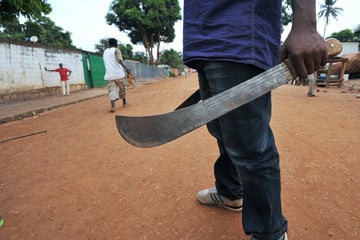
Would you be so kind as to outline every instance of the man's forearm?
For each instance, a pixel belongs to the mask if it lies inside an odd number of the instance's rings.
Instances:
[[[316,1],[314,0],[292,0],[293,20],[293,28],[298,30],[301,31],[317,31],[316,28],[316,22],[317,24],[316,15]]]
[[[124,61],[119,61],[120,65],[127,71],[125,72],[130,72],[130,69],[122,62]]]

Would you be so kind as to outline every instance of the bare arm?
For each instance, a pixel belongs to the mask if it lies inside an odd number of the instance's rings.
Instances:
[[[45,71],[55,72],[55,70],[47,69],[47,67],[45,67]]]
[[[280,60],[282,61],[289,58],[297,74],[301,79],[305,79],[310,74],[319,69],[319,67],[326,64],[327,56],[326,44],[324,39],[318,34],[316,27],[316,13],[315,0],[292,0],[293,17],[293,21],[291,30],[281,49]]]
[[[130,73],[131,72],[129,68],[128,69],[124,63],[123,64],[122,54],[121,56],[121,51],[118,49],[115,50],[115,55],[116,59],[123,68],[125,69],[127,73]]]
[[[122,60],[120,60],[119,63],[126,71],[128,73],[130,73],[131,72],[129,68],[124,64]]]

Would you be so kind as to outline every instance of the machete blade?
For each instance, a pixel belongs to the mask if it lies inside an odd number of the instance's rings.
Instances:
[[[118,115],[116,117],[116,122],[119,132],[124,139],[131,144],[138,147],[152,147],[160,145],[175,139],[197,128],[206,123],[203,117],[205,113],[202,105],[196,104],[195,105],[177,110],[173,112],[164,114],[141,117],[124,116]]]
[[[284,84],[293,79],[293,76],[285,63],[282,63],[244,82],[218,94],[199,103],[171,112],[157,115],[147,116],[130,116],[116,115],[115,118],[117,127],[120,134],[128,143],[138,147],[153,147],[161,145],[171,141],[198,128],[203,125],[247,103]]]
[[[194,104],[200,101],[201,99],[200,93],[199,89],[197,90],[182,103],[175,109],[175,111],[186,107]]]

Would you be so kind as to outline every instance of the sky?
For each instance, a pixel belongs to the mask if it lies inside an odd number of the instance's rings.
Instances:
[[[132,44],[126,34],[119,31],[116,26],[107,24],[105,18],[112,0],[49,0],[47,1],[52,7],[52,11],[48,16],[58,26],[71,33],[71,37],[74,45],[78,48],[89,51],[95,51],[94,46],[99,43],[100,39],[113,37],[117,39],[119,43],[126,44]],[[352,30],[360,23],[360,0],[338,0],[335,6],[343,9],[342,14],[338,16],[337,20],[331,18],[329,24],[326,28],[326,36],[332,35],[331,33],[340,31],[348,28]],[[176,36],[174,42],[170,44],[161,43],[160,50],[169,49],[173,49],[180,52],[182,51],[182,21],[178,21],[175,25]],[[323,19],[318,19],[318,31],[322,36],[325,24]],[[133,45],[133,51],[144,51],[142,44]],[[284,40],[289,32],[291,26],[288,26],[283,33],[282,39]],[[325,0],[317,0],[317,12],[319,11],[320,5]],[[184,0],[179,0],[180,7],[182,8]]]

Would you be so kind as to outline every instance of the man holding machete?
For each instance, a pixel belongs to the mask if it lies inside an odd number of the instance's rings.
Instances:
[[[292,30],[280,51],[281,23],[281,0],[233,0],[217,1],[185,0],[184,5],[184,22],[183,57],[186,65],[198,71],[201,98],[204,100],[236,85],[276,65],[279,61],[288,58],[292,64],[297,75],[303,79],[326,63],[327,55],[325,42],[321,36],[317,33],[316,26],[315,0],[292,0],[293,18]],[[272,131],[269,124],[271,116],[271,93],[268,93],[206,124],[210,134],[216,138],[220,154],[214,165],[215,187],[200,191],[197,196],[198,201],[203,204],[219,206],[235,212],[242,212],[243,228],[246,234],[250,235],[250,240],[285,240],[288,226],[287,221],[282,213],[281,200],[281,190],[279,158]]]

